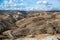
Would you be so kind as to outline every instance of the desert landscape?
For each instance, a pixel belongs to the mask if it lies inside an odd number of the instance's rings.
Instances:
[[[0,40],[60,40],[60,11],[12,11],[8,10],[10,11],[0,11]]]

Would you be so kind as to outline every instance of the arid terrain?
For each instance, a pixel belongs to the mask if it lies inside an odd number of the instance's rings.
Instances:
[[[0,11],[0,40],[60,40],[60,12],[58,11],[59,12],[55,11],[57,12],[53,11],[31,11],[27,12],[23,11]]]

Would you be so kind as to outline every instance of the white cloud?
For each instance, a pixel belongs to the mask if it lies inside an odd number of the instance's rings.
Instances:
[[[22,6],[26,5],[26,3],[21,3],[18,5]]]
[[[4,5],[7,5],[8,3],[8,1],[4,1]]]
[[[48,3],[48,2],[44,0],[45,1],[37,1],[36,4],[43,4],[41,5],[46,4]]]
[[[47,4],[47,1],[43,1],[44,4]]]
[[[12,2],[14,1],[10,0],[9,3],[14,3]]]
[[[43,2],[42,1],[38,1],[35,3],[39,4]]]
[[[28,10],[33,10],[35,8],[33,7],[27,7],[23,10],[30,11]]]
[[[15,6],[17,6],[17,4],[12,5]]]
[[[29,9],[29,10],[33,10],[35,8],[32,7],[30,8]]]

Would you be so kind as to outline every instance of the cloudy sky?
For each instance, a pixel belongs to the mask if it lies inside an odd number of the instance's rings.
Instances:
[[[0,0],[0,10],[24,10],[28,11],[33,10],[39,10],[37,11],[44,10],[42,11],[46,10],[48,11],[49,10],[60,10],[60,0]]]

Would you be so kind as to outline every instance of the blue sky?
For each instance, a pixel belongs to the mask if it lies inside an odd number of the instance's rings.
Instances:
[[[42,11],[46,10],[44,11],[53,10],[60,10],[60,0],[0,0],[0,10],[24,10],[28,11],[33,10],[39,10],[37,11],[44,10]]]

